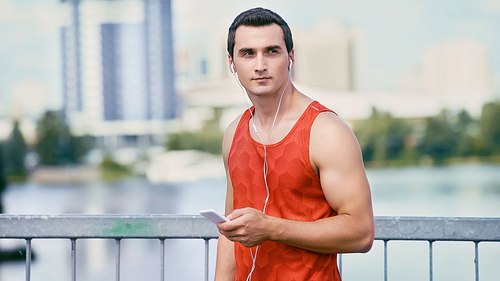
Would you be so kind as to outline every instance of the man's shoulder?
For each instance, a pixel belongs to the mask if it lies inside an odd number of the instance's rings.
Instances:
[[[239,124],[242,117],[244,113],[243,113],[239,115],[227,126],[225,133],[225,135],[234,135],[235,132],[238,125]]]
[[[310,135],[310,155],[312,160],[313,168],[320,170],[320,167],[327,168],[335,167],[339,163],[351,163],[355,159],[360,159],[360,154],[361,156],[359,145],[355,135],[349,126],[339,117],[334,113],[326,111],[319,114],[313,124]]]
[[[321,111],[315,119],[311,128],[311,141],[318,143],[327,143],[330,145],[334,145],[335,143],[339,143],[339,140],[353,140],[354,134],[351,129],[335,112],[329,111]]]
[[[345,122],[333,111],[332,110],[325,107],[325,110],[320,112],[317,116],[314,121],[313,126],[319,128],[321,131],[331,129],[341,129],[346,127],[347,126]]]
[[[227,157],[229,153],[234,136],[237,129],[238,124],[239,124],[243,114],[241,114],[238,116],[228,125],[224,134],[223,142],[222,147],[223,155]]]

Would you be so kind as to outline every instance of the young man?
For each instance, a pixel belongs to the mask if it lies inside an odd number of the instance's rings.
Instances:
[[[215,281],[232,280],[340,280],[336,259],[338,253],[367,252],[371,247],[374,237],[374,225],[370,191],[357,141],[351,130],[335,113],[298,91],[290,80],[290,70],[294,61],[293,41],[288,25],[280,16],[266,9],[256,8],[244,12],[236,17],[229,30],[228,39],[229,65],[254,105],[233,121],[226,130],[223,143],[223,155],[227,178],[226,214],[230,221],[217,225],[221,234],[219,238]]]

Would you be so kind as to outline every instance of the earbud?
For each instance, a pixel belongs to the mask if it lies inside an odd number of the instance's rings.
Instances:
[[[236,70],[235,69],[234,62],[232,62],[231,65],[231,73],[234,74],[235,74]]]
[[[293,62],[290,58],[289,63],[289,68],[288,68],[290,71],[293,66]]]

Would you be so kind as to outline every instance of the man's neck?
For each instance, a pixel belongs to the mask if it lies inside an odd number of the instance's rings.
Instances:
[[[289,85],[283,90],[279,93],[275,95],[262,96],[254,97],[251,99],[255,109],[254,114],[254,122],[260,126],[265,127],[271,127],[275,119],[278,120],[282,118],[287,110],[292,107],[293,101],[293,97],[296,90],[291,82],[289,82]]]

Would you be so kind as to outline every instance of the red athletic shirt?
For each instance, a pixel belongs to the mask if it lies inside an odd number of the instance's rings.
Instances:
[[[266,146],[269,170],[267,180],[270,194],[266,214],[272,216],[291,220],[312,221],[337,215],[327,202],[321,187],[319,177],[314,171],[310,164],[309,151],[310,129],[317,115],[322,111],[332,111],[315,101],[310,104],[285,138],[277,143]],[[259,247],[254,271],[252,275],[252,280],[281,280],[285,281],[326,280],[341,281],[335,254],[321,254],[270,241],[266,241]],[[231,147],[228,160],[230,176],[233,188],[234,209],[251,207],[262,211],[267,194],[264,179],[263,169],[264,153],[263,145],[252,138],[249,129],[250,112],[247,110],[242,116],[235,133]],[[239,243],[235,243],[236,281],[245,281],[252,267],[252,260],[250,250]]]

